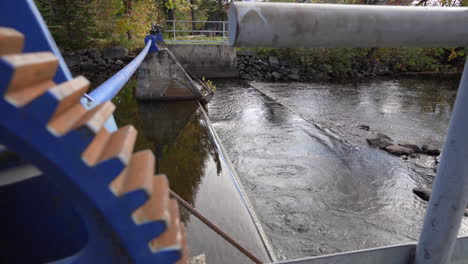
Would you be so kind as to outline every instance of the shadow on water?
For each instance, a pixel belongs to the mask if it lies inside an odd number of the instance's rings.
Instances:
[[[268,261],[268,257],[251,218],[230,173],[231,168],[220,158],[220,154],[212,136],[207,128],[208,125],[197,103],[192,101],[174,102],[136,102],[133,96],[133,90],[137,81],[131,80],[113,101],[117,106],[115,118],[118,125],[133,124],[139,131],[135,151],[150,148],[155,154],[157,171],[168,176],[171,189],[174,191],[222,229],[244,245],[261,259]],[[181,209],[183,220],[186,226],[188,241],[191,255],[205,254],[207,258],[207,263],[250,263],[247,259],[215,233],[185,210]]]

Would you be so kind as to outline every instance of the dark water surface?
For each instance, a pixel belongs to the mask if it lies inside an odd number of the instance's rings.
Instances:
[[[230,170],[218,149],[207,127],[207,123],[198,107],[198,103],[192,101],[165,103],[136,102],[132,92],[135,86],[135,80],[131,80],[113,101],[118,106],[115,115],[118,126],[133,124],[139,131],[135,150],[150,149],[155,153],[157,158],[156,165],[157,171],[168,176],[171,188],[193,206],[222,229],[239,241],[247,248],[264,261],[269,260],[262,242],[259,237],[256,228],[240,195]],[[188,241],[191,255],[206,254],[207,263],[250,263],[248,259],[192,215],[181,209],[183,221],[187,227]]]
[[[209,106],[208,113],[244,184],[268,236],[281,259],[287,259],[411,242],[418,239],[427,204],[411,193],[414,187],[430,187],[435,174],[433,170],[434,161],[433,157],[423,157],[413,160],[406,160],[366,146],[365,137],[378,132],[389,134],[395,141],[409,141],[420,145],[430,143],[440,147],[444,139],[455,96],[458,81],[414,78],[396,79],[377,79],[357,84],[249,83],[234,81],[217,82],[218,91]],[[468,221],[464,220],[460,234],[468,234]],[[357,128],[362,123],[372,128],[368,131]]]

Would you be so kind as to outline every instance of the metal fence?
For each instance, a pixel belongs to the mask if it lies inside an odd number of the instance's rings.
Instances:
[[[201,21],[179,20],[166,20],[167,28],[163,31],[166,33],[170,33],[170,35],[166,35],[166,42],[177,43],[214,43],[225,44],[229,41],[227,28],[228,21]],[[194,24],[196,29],[193,29]]]

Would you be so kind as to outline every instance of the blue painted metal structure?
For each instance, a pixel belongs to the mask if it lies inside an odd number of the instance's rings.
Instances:
[[[0,240],[0,263],[174,263],[182,258],[182,249],[178,247],[161,248],[154,252],[148,246],[149,241],[159,236],[168,229],[168,223],[164,221],[151,221],[138,225],[131,217],[135,210],[141,207],[150,197],[148,192],[140,189],[118,197],[110,191],[109,184],[126,169],[128,161],[119,156],[112,157],[92,166],[82,159],[82,153],[97,136],[97,132],[85,124],[77,127],[62,135],[58,135],[50,130],[48,124],[61,102],[49,89],[24,106],[17,106],[6,100],[5,94],[14,80],[16,68],[7,57],[0,57],[0,142],[27,162],[36,165],[44,175],[4,186],[0,185],[0,204],[4,217],[0,218],[1,233]],[[8,1],[2,0],[0,4],[0,27],[11,27],[25,35],[25,52],[52,51],[59,60],[59,67],[54,78],[56,84],[71,80],[71,75],[45,24],[32,0],[22,0]],[[140,64],[153,42],[149,41],[145,48],[136,59],[96,91],[93,105],[112,99]]]
[[[65,62],[48,29],[33,0],[0,0],[0,26],[13,28],[24,34],[26,37],[24,52],[52,51],[59,60],[59,68],[54,78],[55,83],[59,83],[70,80],[72,76]]]
[[[92,105],[95,105],[111,100],[117,95],[120,90],[128,81],[137,69],[151,48],[158,47],[154,44],[157,43],[152,39],[147,41],[145,47],[135,59],[117,73],[94,90],[89,94],[93,101]],[[147,36],[145,40],[149,37],[154,37],[150,35],[151,36]]]

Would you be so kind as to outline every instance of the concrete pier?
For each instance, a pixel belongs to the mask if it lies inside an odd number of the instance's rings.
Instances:
[[[239,76],[239,73],[237,69],[237,57],[235,48],[229,45],[211,44],[169,44],[168,47],[180,63],[193,74],[199,78],[205,77],[206,78],[235,78]]]
[[[158,100],[162,101],[179,100],[200,100],[203,96],[201,91],[202,87],[193,81],[171,52],[166,49],[164,49],[158,52],[148,54],[139,68],[138,73],[138,81],[135,93],[136,98],[140,100]]]

